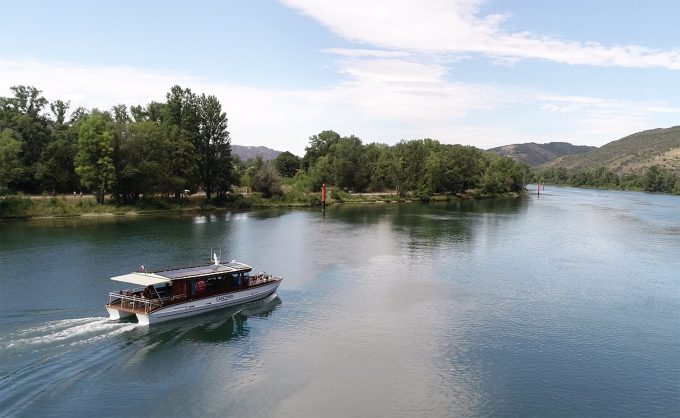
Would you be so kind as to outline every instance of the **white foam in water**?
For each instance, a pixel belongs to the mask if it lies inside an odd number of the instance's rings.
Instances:
[[[115,324],[121,327],[114,329],[107,333],[89,338],[85,340],[75,341],[70,344],[71,346],[78,345],[83,345],[88,344],[107,338],[118,335],[136,328],[138,324],[134,323],[128,323],[124,324]]]
[[[22,337],[23,338],[34,335],[40,335],[51,331],[53,332],[60,329],[64,329],[78,324],[82,324],[102,319],[101,317],[90,317],[86,318],[77,318],[53,321],[50,321],[38,326],[18,331],[10,334],[10,338]]]
[[[4,344],[5,348],[10,348],[20,346],[42,345],[51,344],[57,342],[67,342],[70,340],[78,339],[71,344],[82,344],[95,341],[125,332],[135,328],[137,324],[131,323],[123,323],[112,321],[108,318],[104,317],[93,317],[89,318],[79,318],[54,321],[49,322],[43,325],[23,330],[10,337]],[[87,335],[90,338],[83,340]]]

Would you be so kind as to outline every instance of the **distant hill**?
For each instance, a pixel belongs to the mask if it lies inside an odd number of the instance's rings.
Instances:
[[[659,165],[680,174],[680,125],[671,128],[661,129],[655,129],[639,132],[609,143],[599,148],[584,154],[565,156],[545,164],[547,166],[563,166],[569,169],[583,169],[591,167],[606,167],[613,172],[620,175],[632,172],[640,172],[653,165]]]
[[[282,152],[278,151],[262,146],[245,146],[231,144],[232,154],[238,155],[241,159],[241,160],[245,161],[261,156],[263,160],[267,161],[276,159]]]
[[[531,143],[513,144],[489,149],[488,151],[499,155],[509,157],[517,161],[524,162],[533,167],[551,161],[555,160],[560,157],[573,154],[582,154],[596,149],[596,147],[586,146],[578,146],[563,142],[553,142],[542,144],[537,143]]]

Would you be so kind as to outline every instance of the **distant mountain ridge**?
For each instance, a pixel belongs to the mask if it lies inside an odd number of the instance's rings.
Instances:
[[[508,157],[520,162],[524,162],[533,167],[555,160],[566,155],[578,154],[582,154],[596,149],[596,147],[575,145],[565,142],[551,142],[542,144],[532,143],[511,144],[486,150],[489,152]]]
[[[275,150],[262,146],[247,146],[237,145],[231,144],[232,154],[238,155],[241,160],[245,161],[261,156],[263,160],[267,161],[276,159],[282,152]]]
[[[654,165],[658,165],[680,174],[680,125],[669,128],[661,128],[642,131],[611,142],[585,154],[563,156],[544,165],[547,166],[562,166],[571,170],[579,170],[589,168],[605,167],[616,174],[639,173]]]

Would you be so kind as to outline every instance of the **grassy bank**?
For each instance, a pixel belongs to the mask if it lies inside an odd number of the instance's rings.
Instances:
[[[106,216],[129,216],[149,214],[168,213],[212,212],[218,210],[246,209],[253,208],[315,207],[321,205],[321,193],[299,193],[293,192],[282,195],[265,198],[255,192],[245,195],[233,195],[229,199],[208,201],[203,195],[196,195],[181,199],[157,197],[144,197],[133,203],[127,204],[117,204],[109,199],[103,204],[98,204],[94,196],[73,197],[68,195],[56,196],[30,196],[20,195],[0,197],[0,219],[21,219],[49,217]],[[422,201],[443,201],[500,197],[516,197],[520,194],[483,195],[475,191],[454,195],[434,195],[422,196],[415,193],[408,193],[400,197],[395,192],[375,193],[349,193],[338,190],[332,190],[327,197],[327,205],[339,204],[388,203]]]

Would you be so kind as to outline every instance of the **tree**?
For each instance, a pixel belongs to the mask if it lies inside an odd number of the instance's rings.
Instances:
[[[0,132],[0,195],[7,192],[10,184],[16,181],[20,178],[22,173],[21,162],[21,142],[15,137],[15,133],[9,129],[5,129]]]
[[[374,191],[381,191],[390,188],[396,187],[394,178],[390,164],[392,152],[391,152],[392,148],[384,144],[373,143],[368,145],[366,155],[364,158],[370,161],[371,168],[369,173],[370,177],[370,181],[369,188]]]
[[[275,162],[275,166],[281,176],[286,177],[294,177],[297,172],[301,167],[302,160],[299,157],[287,151],[282,153],[276,158]]]
[[[117,187],[124,201],[137,200],[141,194],[149,194],[161,189],[161,177],[165,174],[164,166],[169,165],[170,155],[167,144],[168,140],[163,134],[163,128],[153,121],[147,121],[140,123],[131,123],[127,130],[127,134],[120,146],[120,156],[123,163],[117,182]]]
[[[36,172],[35,177],[40,181],[42,190],[53,190],[61,192],[68,192],[78,188],[78,180],[75,171],[76,144],[69,140],[64,138],[49,143],[43,152],[40,161],[36,166]]]
[[[196,190],[196,184],[194,180],[197,176],[197,155],[195,147],[184,135],[182,130],[176,126],[163,124],[159,126],[161,132],[162,162],[160,167],[161,173],[159,173],[160,191],[166,196],[174,195],[177,199],[185,189]]]
[[[76,156],[76,173],[81,177],[81,183],[84,187],[94,191],[99,203],[103,203],[105,195],[110,191],[115,179],[115,168],[113,162],[113,122],[109,114],[94,110],[90,115],[84,118],[78,130],[78,152]]]
[[[231,150],[229,134],[227,130],[227,120],[226,113],[222,112],[221,104],[215,96],[207,96],[203,94],[199,100],[199,132],[196,150],[198,154],[198,165],[202,183],[206,193],[206,197],[210,199],[214,191],[220,196],[226,195],[234,181],[234,171],[232,165]]]
[[[40,186],[35,176],[40,157],[50,138],[49,120],[41,113],[48,102],[41,94],[42,92],[33,86],[19,86],[10,87],[14,97],[0,97],[0,129],[8,128],[17,132],[22,148],[22,177],[15,180],[19,189],[27,191],[37,191]]]
[[[353,135],[349,137],[344,137],[336,141],[332,146],[329,154],[331,158],[331,167],[332,181],[335,186],[348,190],[364,191],[370,182],[367,177],[368,167],[363,165],[361,160],[364,153],[364,147],[361,140],[357,137]]]
[[[314,166],[319,159],[329,154],[331,148],[336,142],[340,140],[340,135],[332,130],[328,130],[320,133],[309,138],[309,146],[305,148],[306,152],[302,162],[303,168],[307,170]]]
[[[482,178],[482,191],[491,194],[497,193],[518,192],[524,188],[524,179],[528,170],[528,165],[521,163],[517,163],[509,158],[492,155],[490,163]]]
[[[261,192],[264,197],[270,198],[274,195],[281,195],[282,193],[279,176],[275,167],[271,161],[265,162],[258,156],[253,167],[253,173],[251,176],[251,186],[254,191]]]
[[[201,99],[189,89],[182,89],[179,85],[174,85],[166,96],[166,102],[162,110],[164,122],[178,127],[186,133],[190,135],[189,140],[194,141],[199,134],[201,121],[200,111]],[[149,114],[155,113],[153,108],[154,102],[149,107]]]
[[[332,166],[330,156],[326,155],[317,160],[315,164],[309,169],[310,182],[313,191],[319,190],[324,183],[329,184],[332,179]]]
[[[646,172],[643,179],[643,186],[645,191],[656,192],[673,193],[677,179],[677,175],[673,172],[659,165],[656,164],[649,167]]]
[[[112,143],[113,151],[113,162],[115,170],[115,179],[112,192],[114,200],[118,202],[131,200],[132,195],[129,189],[124,189],[123,174],[127,162],[123,156],[121,150],[127,140],[129,123],[131,121],[126,104],[117,104],[110,110],[113,117],[113,139]]]
[[[64,102],[60,100],[50,103],[50,109],[55,118],[51,123],[50,141],[41,154],[40,160],[36,167],[35,177],[40,183],[40,187],[44,190],[54,190],[62,192],[67,192],[78,189],[79,183],[75,170],[75,157],[77,150],[77,131],[75,127],[77,119],[66,120],[66,113],[69,107],[69,102]]]

